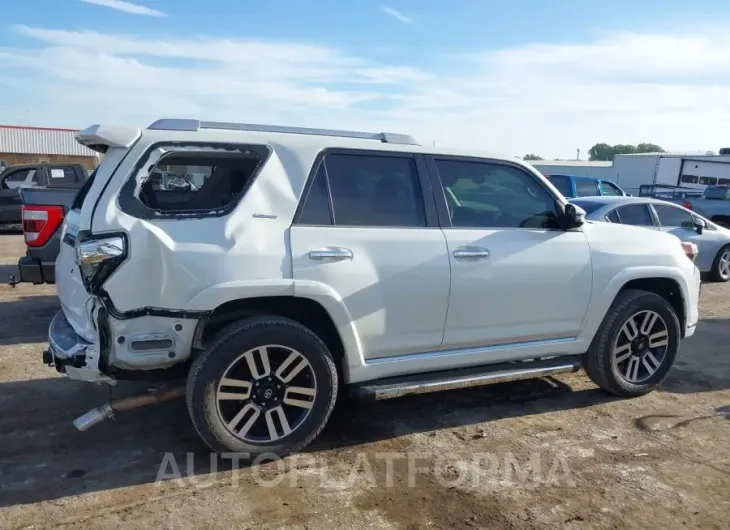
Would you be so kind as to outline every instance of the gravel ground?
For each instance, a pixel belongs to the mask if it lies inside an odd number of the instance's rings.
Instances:
[[[361,405],[343,402],[319,440],[299,456],[240,469],[229,459],[211,459],[194,432],[181,401],[126,413],[83,434],[74,430],[72,419],[109,398],[110,388],[68,381],[39,362],[47,326],[58,307],[52,287],[0,285],[0,528],[298,528],[547,528],[727,528],[730,517],[730,351],[730,285],[708,284],[703,287],[700,322],[696,336],[684,342],[678,363],[661,391],[635,400],[617,400],[596,389],[583,373]],[[0,280],[4,281],[23,251],[22,236],[0,234]],[[114,396],[139,390],[140,384],[115,387]]]

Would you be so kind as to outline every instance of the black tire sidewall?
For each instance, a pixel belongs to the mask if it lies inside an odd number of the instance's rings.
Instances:
[[[328,349],[318,337],[298,323],[281,318],[263,318],[244,321],[232,331],[221,338],[194,363],[188,378],[188,406],[192,420],[201,437],[213,451],[239,453],[242,460],[246,460],[246,453],[252,458],[262,454],[283,456],[296,451],[310,442],[319,434],[330,415],[337,396],[337,371]],[[228,431],[218,412],[216,398],[218,382],[229,365],[247,351],[268,344],[276,344],[294,349],[306,358],[312,366],[317,387],[314,405],[305,419],[291,434],[272,442],[252,444],[238,438]]]
[[[653,390],[666,378],[673,366],[679,351],[681,337],[679,321],[671,305],[664,298],[649,292],[640,295],[624,308],[620,312],[607,330],[608,336],[608,351],[603,353],[604,368],[621,390],[631,394],[641,394]],[[667,351],[659,369],[646,380],[638,384],[632,383],[626,380],[613,363],[613,345],[623,326],[632,315],[645,310],[654,311],[663,319],[667,327],[668,335]]]

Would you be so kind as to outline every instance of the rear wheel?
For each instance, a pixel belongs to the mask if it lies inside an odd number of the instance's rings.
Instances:
[[[710,273],[711,280],[717,282],[727,282],[730,278],[730,244],[720,249],[714,260]]]
[[[192,421],[198,433],[211,449],[218,452],[248,453],[252,458],[264,453],[282,456],[302,449],[318,435],[328,420],[336,400],[338,383],[336,367],[325,344],[307,328],[291,320],[279,317],[257,317],[244,320],[224,330],[214,344],[195,361],[189,373],[187,387],[187,403]]]
[[[679,322],[674,310],[667,300],[653,293],[636,290],[628,290],[619,294],[611,307],[585,356],[584,368],[591,379],[604,390],[623,397],[634,397],[648,393],[657,388],[666,377],[674,363],[679,350],[680,334]]]

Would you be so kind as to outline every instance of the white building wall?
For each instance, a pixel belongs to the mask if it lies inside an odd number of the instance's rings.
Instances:
[[[568,164],[556,162],[544,161],[532,161],[528,162],[545,176],[554,175],[586,176],[610,180],[615,180],[616,171],[611,163],[596,163],[575,161]]]

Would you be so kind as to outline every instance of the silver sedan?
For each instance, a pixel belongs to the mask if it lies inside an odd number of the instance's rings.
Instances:
[[[695,262],[699,270],[709,274],[711,280],[723,282],[730,280],[730,231],[691,211],[673,203],[646,197],[632,197],[600,196],[574,199],[569,201],[586,211],[586,219],[590,220],[634,225],[672,233],[684,241],[692,242],[697,245],[699,252]]]

